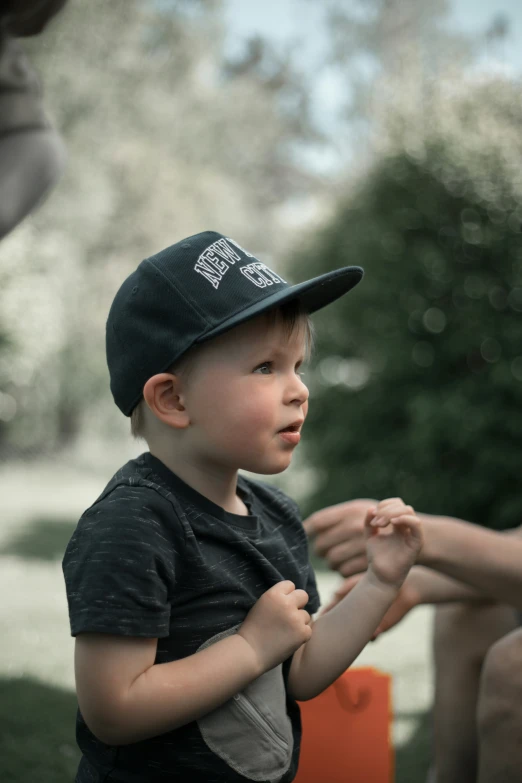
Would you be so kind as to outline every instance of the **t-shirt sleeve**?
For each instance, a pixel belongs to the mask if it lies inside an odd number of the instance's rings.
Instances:
[[[92,507],[82,516],[65,552],[63,564],[72,637],[83,632],[101,632],[133,636],[161,638],[169,634],[170,599],[181,564],[184,541],[182,529],[169,502],[153,489],[137,486],[120,485]]]

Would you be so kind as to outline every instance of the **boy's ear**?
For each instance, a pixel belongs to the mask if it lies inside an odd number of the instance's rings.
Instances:
[[[161,373],[149,378],[143,389],[143,396],[149,408],[157,418],[169,426],[179,429],[186,428],[190,422],[188,414],[184,404],[180,380],[178,376],[168,373]]]

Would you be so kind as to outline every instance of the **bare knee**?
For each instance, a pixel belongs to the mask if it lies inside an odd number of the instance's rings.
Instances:
[[[438,606],[435,613],[434,636],[434,648],[436,663],[442,662],[448,657],[454,666],[456,658],[469,661],[481,666],[488,651],[496,642],[517,627],[517,619],[513,608],[501,604],[490,602],[479,603],[463,602]]]
[[[486,656],[482,672],[477,716],[479,730],[482,735],[489,733],[493,730],[510,733],[514,730],[522,734],[522,630],[517,630],[508,634],[493,645]]]

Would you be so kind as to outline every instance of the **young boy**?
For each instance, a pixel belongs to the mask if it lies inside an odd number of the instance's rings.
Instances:
[[[295,503],[276,488],[238,475],[238,469],[264,474],[280,473],[290,464],[308,409],[308,391],[299,373],[311,334],[307,316],[355,287],[363,275],[358,267],[346,267],[293,287],[228,237],[205,231],[180,242],[143,261],[117,292],[107,320],[107,356],[114,401],[147,441],[150,450],[122,467],[79,521],[63,560],[72,634],[76,638],[75,667],[78,701],[77,740],[83,754],[76,783],[182,781],[194,783],[256,781],[288,783],[294,779],[299,759],[300,725],[298,701],[314,697],[332,683],[358,656],[396,596],[421,546],[419,520],[400,499],[385,500],[367,514],[368,571],[356,588],[335,609],[312,623],[320,602],[308,556],[306,536]]]

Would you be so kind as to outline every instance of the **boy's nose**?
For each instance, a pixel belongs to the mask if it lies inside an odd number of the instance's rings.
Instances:
[[[308,387],[305,385],[300,376],[295,375],[292,381],[287,388],[286,401],[290,403],[297,403],[301,405],[307,402],[309,395]]]

